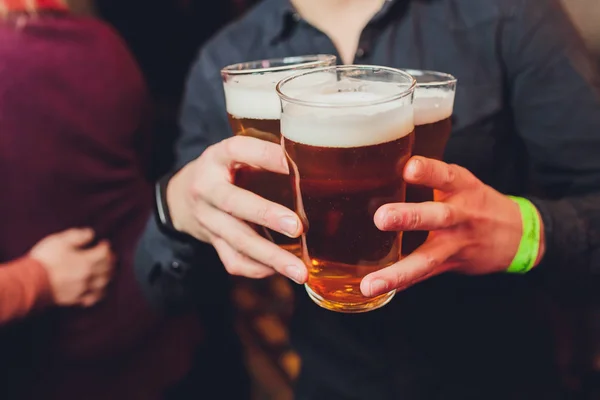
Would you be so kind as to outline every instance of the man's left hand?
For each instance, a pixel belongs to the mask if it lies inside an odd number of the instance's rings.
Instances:
[[[374,221],[378,228],[384,231],[430,231],[427,241],[406,258],[391,266],[367,275],[361,283],[361,291],[365,296],[372,297],[388,292],[394,289],[403,290],[419,282],[447,271],[453,271],[470,275],[482,275],[506,271],[516,254],[522,237],[522,224],[519,206],[511,199],[483,183],[467,170],[459,166],[421,157],[412,157],[404,171],[405,181],[409,184],[418,184],[434,189],[435,202],[415,203],[399,203],[383,205],[375,214]],[[536,265],[544,252],[543,234]]]

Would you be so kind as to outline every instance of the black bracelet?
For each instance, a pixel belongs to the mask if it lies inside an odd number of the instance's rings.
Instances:
[[[167,174],[157,181],[154,188],[154,209],[156,222],[160,231],[167,236],[182,241],[189,241],[194,239],[192,237],[176,229],[173,224],[167,200],[167,186],[171,179],[177,172],[177,171]]]

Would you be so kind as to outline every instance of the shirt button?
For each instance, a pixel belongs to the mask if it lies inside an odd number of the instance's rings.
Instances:
[[[179,262],[175,261],[174,260],[171,264],[171,269],[179,273],[183,272],[182,271],[182,266]]]
[[[299,22],[301,19],[301,17],[299,13],[295,12],[292,14],[292,18],[295,22]]]
[[[361,58],[365,56],[365,50],[362,48],[358,48],[356,52],[356,56],[357,58]]]

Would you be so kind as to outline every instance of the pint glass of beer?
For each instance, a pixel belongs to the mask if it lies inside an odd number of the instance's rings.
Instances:
[[[400,70],[375,66],[340,66],[318,69],[300,73],[282,80],[276,87],[282,103],[281,129],[282,141],[294,182],[295,209],[305,225],[305,232],[302,236],[302,258],[308,267],[309,275],[306,289],[311,299],[323,308],[344,313],[356,313],[369,311],[382,307],[393,298],[395,291],[372,298],[363,297],[360,290],[360,282],[367,274],[399,262],[401,251],[401,232],[381,232],[374,224],[374,214],[379,207],[387,203],[405,201],[405,185],[402,175],[404,167],[411,154],[414,136],[413,93],[416,83],[413,77]]]
[[[453,110],[457,79],[448,74],[439,72],[414,70],[405,70],[417,80],[417,86],[414,96],[414,104],[415,142],[412,154],[439,160],[443,159],[444,153],[452,128],[451,118]],[[428,236],[428,231],[412,231],[404,233],[402,249],[403,255],[408,255],[425,242]],[[416,203],[434,200],[432,189],[415,185],[407,185],[406,194],[406,201]]]
[[[250,136],[275,143],[280,145],[280,122],[281,104],[274,88],[278,81],[301,70],[335,65],[336,57],[332,55],[311,55],[305,56],[255,61],[231,65],[222,69],[221,73],[223,81],[227,111],[230,124],[235,135]],[[288,176],[246,167],[242,167],[236,171],[235,184],[264,198],[293,209],[292,187]],[[293,239],[263,227],[254,226],[258,233],[294,254],[299,255],[300,239]]]

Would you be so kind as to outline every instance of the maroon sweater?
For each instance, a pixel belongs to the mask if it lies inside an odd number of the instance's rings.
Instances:
[[[153,314],[143,300],[133,276],[133,254],[135,245],[151,210],[151,184],[145,177],[149,161],[147,157],[150,138],[142,125],[147,109],[147,95],[145,85],[136,65],[125,46],[111,30],[96,20],[65,15],[42,15],[21,21],[12,17],[0,23],[0,262],[20,257],[43,236],[74,226],[92,226],[99,236],[110,241],[118,257],[117,272],[106,299],[95,308],[62,310],[15,328],[20,333],[9,338],[14,341],[17,337],[21,343],[10,342],[0,334],[0,364],[23,377],[22,399],[26,388],[34,388],[46,398],[151,399],[160,398],[160,390],[178,380],[188,368],[192,351],[199,338],[198,321],[190,315],[166,321]],[[12,360],[1,351],[8,347],[17,358]],[[19,354],[31,348],[36,349],[30,358]]]

